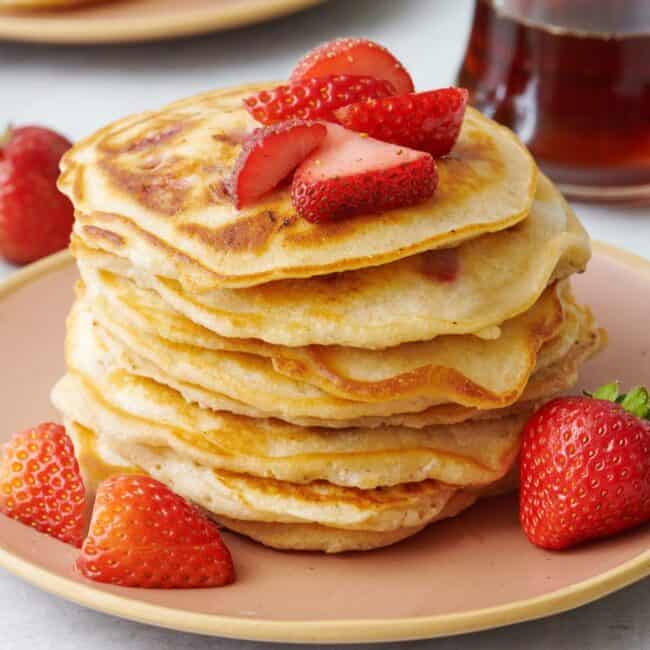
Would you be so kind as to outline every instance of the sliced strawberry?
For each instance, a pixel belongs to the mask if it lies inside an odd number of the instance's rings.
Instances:
[[[427,199],[433,194],[437,185],[437,173],[434,159],[428,154],[378,141],[336,125],[327,124],[328,137],[320,148],[302,163],[295,173],[292,186],[292,199],[295,208],[300,215],[311,222],[325,222],[367,213],[377,212],[414,205]]]
[[[384,47],[370,40],[359,38],[342,38],[325,43],[310,52],[300,60],[291,75],[291,82],[308,77],[320,77],[333,74],[343,74],[371,76],[375,78],[389,81],[395,89],[397,95],[414,92],[414,87],[411,77],[399,60]]]
[[[227,185],[228,192],[233,199],[237,208],[245,207],[276,187],[326,138],[327,130],[323,124],[294,120],[263,128],[257,129],[244,140],[243,147]]]
[[[428,152],[437,157],[447,154],[451,150],[459,135],[468,98],[468,93],[466,89],[452,87],[443,89],[380,99],[370,99],[343,107],[335,111],[336,119],[347,128],[366,133],[374,138]]]
[[[133,587],[158,588],[181,588],[222,586],[234,581],[234,570],[231,556],[221,537],[217,527],[186,501],[157,480],[143,475],[115,475],[102,483],[98,489],[89,532],[76,566],[84,576],[95,581]]]
[[[66,543],[79,547],[83,539],[86,502],[84,485],[71,441],[63,427],[52,423],[44,423],[21,433],[15,433],[3,449],[0,464],[0,511],[4,514]]]
[[[367,99],[387,97],[394,94],[394,88],[388,81],[378,80],[368,76],[329,75],[324,77],[308,78],[260,92],[244,100],[245,107],[254,118],[263,124],[268,125],[294,118],[335,121],[333,110],[337,108]]]

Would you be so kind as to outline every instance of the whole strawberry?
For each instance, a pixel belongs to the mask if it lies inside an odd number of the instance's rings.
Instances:
[[[86,502],[84,485],[71,441],[63,427],[52,423],[43,423],[36,427],[14,435],[3,448],[0,461],[0,511],[6,515],[69,544],[80,547],[83,539]]]
[[[130,587],[159,588],[181,588],[222,586],[234,581],[234,570],[231,557],[216,526],[186,501],[157,480],[144,475],[116,475],[104,481],[98,489],[88,536],[84,541],[81,555],[77,561],[77,567],[84,576],[96,581]]]
[[[57,178],[59,174],[59,162],[63,154],[73,145],[68,139],[52,130],[44,127],[36,126],[25,126],[8,129],[4,137],[3,156],[11,161],[13,166],[20,172],[38,171],[49,178]]]
[[[68,244],[73,222],[73,208],[71,202],[56,187],[59,161],[62,155],[71,145],[69,141],[55,132],[41,127],[29,126],[9,130],[0,139],[0,255],[12,263],[25,264],[65,248]]]
[[[625,395],[619,395],[617,384],[608,384],[589,396],[559,398],[548,403],[531,418],[525,429],[521,457],[520,520],[525,533],[533,544],[549,549],[564,549],[589,540],[613,535],[650,520],[650,403],[646,388],[636,388]]]

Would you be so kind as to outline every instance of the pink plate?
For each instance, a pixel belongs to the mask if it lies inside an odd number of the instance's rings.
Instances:
[[[76,550],[0,516],[0,566],[49,591],[92,608],[147,623],[218,636],[271,641],[344,642],[407,640],[466,632],[549,615],[584,604],[650,574],[650,525],[614,539],[562,553],[543,552],[528,543],[518,527],[516,498],[487,500],[456,519],[437,525],[408,541],[380,551],[339,556],[273,551],[234,535],[225,534],[236,560],[239,579],[235,585],[220,590],[166,591],[126,589],[99,585],[83,580],[72,571]],[[63,371],[62,353],[65,316],[70,306],[76,271],[66,254],[57,255],[16,275],[0,289],[0,357],[4,362],[5,374],[0,397],[0,441],[8,438],[11,432],[57,416],[47,401],[50,388]],[[588,272],[575,280],[576,294],[593,307],[600,322],[609,329],[611,342],[607,350],[583,369],[581,387],[592,387],[617,377],[626,385],[650,381],[650,300],[650,263],[600,244]]]

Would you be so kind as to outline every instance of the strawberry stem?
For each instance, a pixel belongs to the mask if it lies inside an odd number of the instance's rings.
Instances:
[[[618,403],[626,411],[640,418],[650,420],[650,395],[645,387],[640,386],[634,387],[627,393],[620,393],[619,382],[613,382],[600,387],[592,393],[587,395],[594,398]]]
[[[634,388],[625,395],[618,401],[625,410],[641,418],[650,419],[650,397],[647,390],[643,387],[639,386]]]

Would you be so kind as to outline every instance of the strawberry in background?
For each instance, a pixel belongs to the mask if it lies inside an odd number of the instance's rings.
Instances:
[[[56,187],[60,157],[71,147],[71,141],[49,129],[37,126],[24,126],[17,128],[10,128],[0,138],[0,255],[13,264],[30,263],[67,247],[73,223],[73,208],[71,203]]]

